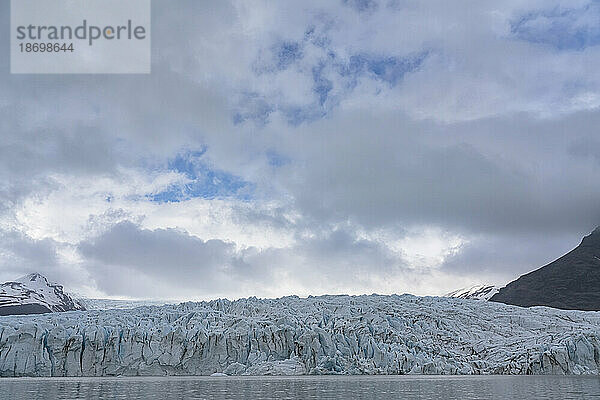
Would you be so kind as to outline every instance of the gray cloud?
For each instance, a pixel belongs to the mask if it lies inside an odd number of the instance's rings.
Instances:
[[[341,229],[325,232],[314,238],[299,238],[293,246],[282,248],[236,250],[234,245],[220,240],[203,240],[182,230],[168,229],[147,230],[131,222],[120,222],[99,237],[79,243],[79,252],[85,259],[84,264],[100,290],[110,295],[131,296],[146,298],[156,297],[199,298],[225,294],[231,297],[246,295],[293,294],[291,287],[307,292],[333,290],[337,292],[354,292],[371,288],[373,283],[383,277],[415,279],[415,273],[410,271],[403,260],[380,243],[354,237],[352,233]]]
[[[239,267],[240,261],[236,259],[233,244],[218,240],[203,241],[184,232],[171,229],[145,230],[130,222],[121,222],[112,227],[109,231],[90,241],[82,242],[79,246],[81,254],[89,260],[93,268],[92,273],[100,289],[111,295],[150,297],[154,296],[156,291],[162,291],[163,296],[170,289],[179,288],[186,293],[195,292],[199,295],[215,294],[231,285],[231,278],[236,274],[235,269]],[[138,285],[139,279],[147,285]]]
[[[581,238],[576,238],[575,235],[538,232],[530,234],[493,235],[474,237],[471,242],[464,245],[459,252],[447,258],[440,269],[450,274],[470,277],[475,280],[481,276],[486,276],[489,283],[503,285],[523,274],[529,272],[553,261],[574,248],[580,243]]]
[[[56,245],[51,239],[37,240],[17,232],[5,231],[0,232],[2,255],[2,269],[4,274],[13,273],[20,273],[25,271],[32,272],[39,270],[46,272],[52,271],[59,264],[56,253]]]
[[[33,272],[38,272],[43,274],[52,281],[59,282],[71,288],[79,287],[87,282],[87,276],[82,275],[78,267],[65,262],[61,258],[59,253],[63,245],[51,239],[36,239],[20,232],[0,230],[0,278],[2,282],[15,279]]]
[[[565,127],[551,120],[530,122],[516,121],[489,120],[485,122],[442,125],[414,122],[399,116],[359,114],[355,113],[312,125],[297,133],[296,146],[303,146],[301,154],[306,157],[297,168],[290,167],[282,174],[299,207],[319,219],[354,219],[366,226],[384,226],[388,224],[430,224],[470,233],[485,233],[546,231],[577,234],[591,229],[600,222],[600,188],[593,177],[600,172],[599,167],[571,155],[570,144],[590,134],[594,128],[589,126],[565,134]],[[516,131],[497,132],[498,126]],[[578,118],[590,118],[587,112]],[[573,118],[573,126],[577,126],[577,118]]]
[[[559,255],[600,222],[600,167],[596,127],[600,122],[600,75],[594,67],[600,59],[597,46],[588,40],[583,49],[560,51],[511,31],[511,23],[529,12],[557,6],[561,2],[510,2],[500,11],[493,2],[481,2],[464,13],[465,4],[396,2],[304,2],[300,5],[258,2],[251,7],[242,3],[182,1],[153,1],[153,74],[148,76],[9,76],[7,56],[0,65],[0,222],[11,229],[4,231],[5,274],[36,269],[80,285],[80,266],[59,258],[58,251],[73,244],[93,280],[107,294],[145,297],[150,292],[166,297],[178,295],[181,284],[189,296],[268,292],[271,286],[290,281],[300,290],[372,290],[389,277],[416,284],[431,274],[431,270],[415,271],[385,243],[360,239],[359,232],[391,229],[401,238],[409,228],[432,227],[466,238],[470,242],[440,267],[456,277],[481,274],[481,279],[508,279]],[[139,208],[91,210],[87,234],[79,244],[61,242],[57,235],[36,241],[25,234],[34,228],[18,218],[25,206],[34,208],[48,196],[69,189],[55,179],[57,174],[95,184],[105,176],[135,188],[139,183],[126,175],[133,170],[145,177],[168,169],[168,161],[180,152],[207,148],[203,162],[257,185],[250,212],[232,206],[233,219],[240,230],[260,224],[288,232],[296,241],[287,247],[245,248],[227,237],[208,241],[177,229],[178,221],[166,221],[161,229],[147,229],[132,223],[91,223],[118,210],[124,217],[107,218],[115,222],[128,218],[141,224],[148,206],[141,198]],[[256,72],[256,60],[286,42],[306,42],[301,52],[268,73]],[[410,54],[428,54],[405,72],[400,61]],[[8,27],[8,1],[0,3],[1,24]],[[8,36],[0,36],[0,49],[8,54]],[[367,57],[352,67],[352,56]],[[285,163],[270,162],[275,152]],[[62,232],[67,226],[57,226],[51,232]]]

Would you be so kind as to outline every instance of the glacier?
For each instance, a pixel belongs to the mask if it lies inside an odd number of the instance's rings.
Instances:
[[[368,295],[360,296],[332,295],[303,298],[293,296],[276,299],[247,298],[234,301],[225,300],[158,306],[146,306],[127,310],[79,311],[23,316],[0,316],[0,376],[14,376],[221,375],[384,374],[600,374],[600,312],[563,311],[544,307],[524,308],[496,303],[460,299],[401,295]]]
[[[87,310],[113,310],[118,309],[122,310],[131,309],[143,306],[159,306],[178,303],[174,301],[162,300],[133,300],[113,299],[93,298],[89,298],[81,296],[75,296],[77,302],[83,306]]]

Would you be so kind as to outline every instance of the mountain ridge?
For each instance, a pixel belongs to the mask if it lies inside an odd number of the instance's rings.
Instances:
[[[6,282],[0,285],[0,315],[22,315],[81,310],[85,310],[85,307],[78,301],[73,299],[69,294],[65,293],[62,285],[56,283],[52,283],[44,276],[39,273],[31,273],[15,280]]]
[[[456,290],[446,294],[443,297],[466,299],[483,300],[488,300],[497,293],[498,293],[499,289],[498,287],[494,285],[482,284]]]
[[[498,293],[491,297],[490,301],[526,307],[535,306],[545,306],[557,308],[590,311],[600,311],[600,226],[592,232],[584,237],[577,247],[549,264],[521,276],[504,287]]]

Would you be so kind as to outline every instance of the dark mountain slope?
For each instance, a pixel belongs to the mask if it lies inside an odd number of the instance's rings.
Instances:
[[[564,309],[591,310],[600,310],[600,227],[582,240],[581,244],[573,250],[555,261],[541,268],[522,276],[509,284],[492,297],[490,301],[498,302],[526,307],[540,305]]]

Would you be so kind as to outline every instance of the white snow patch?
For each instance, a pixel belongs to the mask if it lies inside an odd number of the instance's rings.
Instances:
[[[484,300],[488,300],[495,295],[499,291],[498,287],[491,285],[477,285],[470,287],[461,289],[448,293],[443,297],[448,297],[466,299]]]

